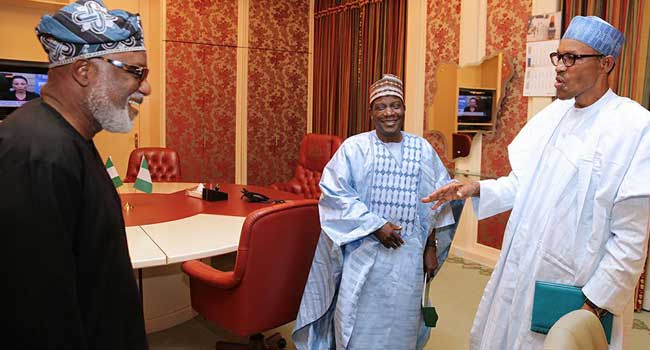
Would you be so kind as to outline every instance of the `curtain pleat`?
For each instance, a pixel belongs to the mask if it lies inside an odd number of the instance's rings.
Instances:
[[[314,133],[335,134],[344,138],[364,131],[372,130],[372,125],[368,113],[368,87],[385,73],[395,74],[403,78],[406,34],[406,0],[325,0],[316,2],[315,7],[313,116]]]

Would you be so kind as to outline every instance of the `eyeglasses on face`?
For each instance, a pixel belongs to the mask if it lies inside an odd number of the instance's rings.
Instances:
[[[586,54],[582,55],[569,53],[561,54],[557,52],[552,52],[550,55],[551,63],[556,67],[559,63],[561,59],[565,67],[570,67],[574,65],[576,60],[584,58],[593,57],[603,57],[606,55],[600,54]]]
[[[134,65],[130,65],[117,60],[110,59],[105,57],[94,57],[109,63],[114,66],[127,72],[134,75],[138,80],[139,82],[143,82],[147,78],[149,71],[148,67],[143,67]]]

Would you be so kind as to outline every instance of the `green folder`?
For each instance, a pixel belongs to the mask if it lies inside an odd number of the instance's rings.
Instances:
[[[582,291],[581,287],[572,286],[568,285],[541,281],[536,281],[535,288],[532,314],[531,331],[547,334],[552,326],[563,316],[572,311],[580,309],[585,302],[586,298]],[[612,330],[613,318],[612,313],[608,313],[600,319],[603,326],[608,343],[610,343]]]

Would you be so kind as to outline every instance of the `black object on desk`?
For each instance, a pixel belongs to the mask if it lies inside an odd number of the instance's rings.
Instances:
[[[208,201],[214,201],[227,200],[228,198],[228,193],[219,191],[217,187],[214,191],[213,189],[204,188],[202,194],[202,199]]]

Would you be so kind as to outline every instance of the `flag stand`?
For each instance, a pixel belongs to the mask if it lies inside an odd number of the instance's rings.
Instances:
[[[134,207],[133,205],[127,202],[126,202],[123,207],[123,208],[127,213],[131,211],[131,210],[135,208]]]

